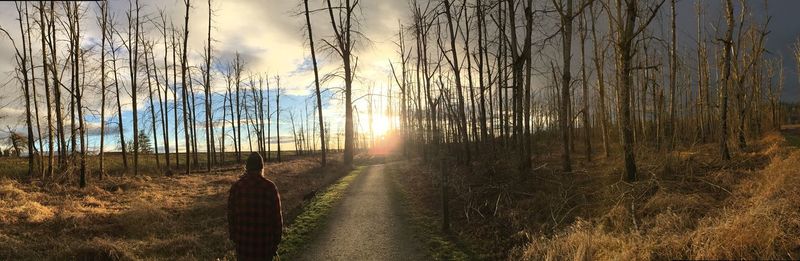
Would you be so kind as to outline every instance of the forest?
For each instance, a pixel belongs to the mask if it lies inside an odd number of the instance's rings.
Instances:
[[[109,1],[21,1],[0,3],[7,18],[0,19],[0,81],[0,139],[0,260],[43,260],[237,259],[225,219],[227,191],[241,177],[248,154],[256,151],[264,157],[264,177],[276,183],[283,206],[283,239],[277,254],[289,260],[411,260],[561,260],[798,259],[800,248],[800,32],[785,9],[800,8],[796,3],[764,0],[409,0],[405,1],[313,0],[291,1],[113,0]],[[391,232],[372,238],[360,232],[373,225]]]

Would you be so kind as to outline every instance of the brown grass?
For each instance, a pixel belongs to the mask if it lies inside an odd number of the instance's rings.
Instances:
[[[719,159],[716,144],[709,144],[678,148],[675,152],[643,148],[638,151],[639,182],[631,183],[621,182],[621,159],[617,157],[595,159],[591,164],[579,158],[573,167],[576,171],[568,175],[560,171],[560,154],[547,152],[547,146],[542,145],[534,161],[535,173],[523,175],[517,173],[511,161],[515,156],[502,151],[484,154],[471,170],[448,167],[451,179],[451,205],[455,234],[469,242],[483,259],[502,260],[651,260],[678,259],[800,259],[800,150],[787,145],[785,138],[777,133],[770,133],[760,140],[750,141],[748,150],[734,152],[734,158],[727,162]],[[420,163],[405,168],[408,182],[419,197],[430,199],[429,210],[439,214],[438,181],[437,166]]]
[[[4,179],[0,180],[0,260],[38,260],[45,259],[68,260],[137,260],[142,259],[175,260],[198,260],[229,259],[233,258],[232,245],[228,240],[225,207],[230,185],[242,174],[240,170],[164,177],[160,175],[131,177],[110,176],[102,180],[92,180],[87,188],[81,189],[72,184],[45,183],[36,181],[30,183]],[[287,162],[267,164],[267,177],[275,181],[282,196],[285,220],[290,221],[303,203],[303,197],[309,193],[332,182],[347,172],[347,168],[334,160],[329,161],[330,167],[324,170],[319,168],[316,159],[299,158]]]
[[[786,157],[775,157],[765,169],[756,173],[738,186],[728,205],[717,213],[701,221],[699,227],[691,236],[692,247],[691,257],[705,259],[711,258],[734,259],[793,259],[800,258],[800,151],[793,151]]]
[[[576,220],[570,226],[551,235],[541,232],[528,243],[517,248],[516,257],[528,260],[652,260],[689,258],[694,259],[795,259],[800,253],[800,199],[800,178],[797,174],[800,167],[800,151],[787,149],[780,135],[772,134],[752,145],[751,151],[745,151],[728,164],[702,155],[706,148],[680,152],[669,157],[653,171],[653,175],[634,184],[626,184],[623,189],[605,196],[616,195],[620,199],[605,215]]]

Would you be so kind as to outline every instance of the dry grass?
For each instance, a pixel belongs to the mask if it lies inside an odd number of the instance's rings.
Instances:
[[[93,180],[87,188],[80,189],[71,184],[44,183],[37,181],[30,183],[22,183],[9,179],[0,179],[0,260],[39,260],[43,259],[72,260],[137,260],[142,259],[175,260],[198,260],[229,259],[233,258],[232,245],[228,240],[225,207],[229,186],[241,175],[241,171],[224,171],[218,172],[167,177],[163,176],[109,177],[103,180]],[[266,166],[268,172],[267,177],[275,181],[282,196],[285,219],[291,220],[304,201],[304,196],[330,183],[347,172],[347,168],[335,161],[330,161],[331,167],[324,170],[318,168],[315,159],[299,159],[281,163],[271,163]]]
[[[800,151],[793,151],[786,157],[775,157],[768,166],[743,182],[736,188],[730,202],[716,214],[701,221],[699,227],[691,236],[692,249],[691,256],[695,258],[707,259],[711,258],[734,259],[800,259]]]
[[[566,228],[551,234],[541,231],[532,232],[530,243],[518,247],[512,258],[531,260],[637,260],[688,259],[794,259],[800,257],[800,178],[800,151],[788,149],[779,135],[772,134],[752,145],[751,151],[746,151],[729,163],[723,163],[703,155],[707,148],[700,147],[693,150],[676,153],[652,170],[644,169],[652,175],[634,184],[625,184],[608,191],[605,197],[617,197],[616,203],[604,215],[586,216],[586,220],[579,219]]]
[[[678,259],[800,259],[800,150],[790,146],[781,134],[771,133],[759,140],[751,141],[747,150],[737,151],[730,162],[718,159],[716,144],[709,144],[678,148],[675,152],[643,148],[638,151],[639,182],[631,183],[621,182],[621,158],[596,158],[591,164],[579,158],[573,167],[576,171],[568,175],[560,171],[560,154],[548,152],[547,146],[542,145],[534,161],[534,174],[519,175],[511,160],[514,156],[502,151],[483,154],[470,170],[448,167],[451,179],[451,204],[454,233],[471,244],[482,259],[495,260],[653,260]],[[403,184],[418,192],[414,196],[429,199],[429,210],[439,214],[438,181],[437,166],[421,163],[405,168],[404,173],[410,182]]]

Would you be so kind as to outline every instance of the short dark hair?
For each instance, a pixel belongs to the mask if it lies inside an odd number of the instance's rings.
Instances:
[[[246,163],[246,170],[250,171],[253,170],[261,170],[263,167],[263,159],[259,153],[257,152],[252,152],[249,156]]]

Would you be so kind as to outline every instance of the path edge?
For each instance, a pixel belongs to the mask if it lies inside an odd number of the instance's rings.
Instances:
[[[324,189],[321,193],[317,193],[309,202],[302,207],[302,211],[295,217],[291,224],[285,227],[283,231],[283,237],[278,250],[278,255],[285,259],[290,260],[304,247],[309,243],[313,236],[320,228],[324,226],[328,216],[336,203],[340,201],[352,182],[370,166],[358,166],[346,175]]]

